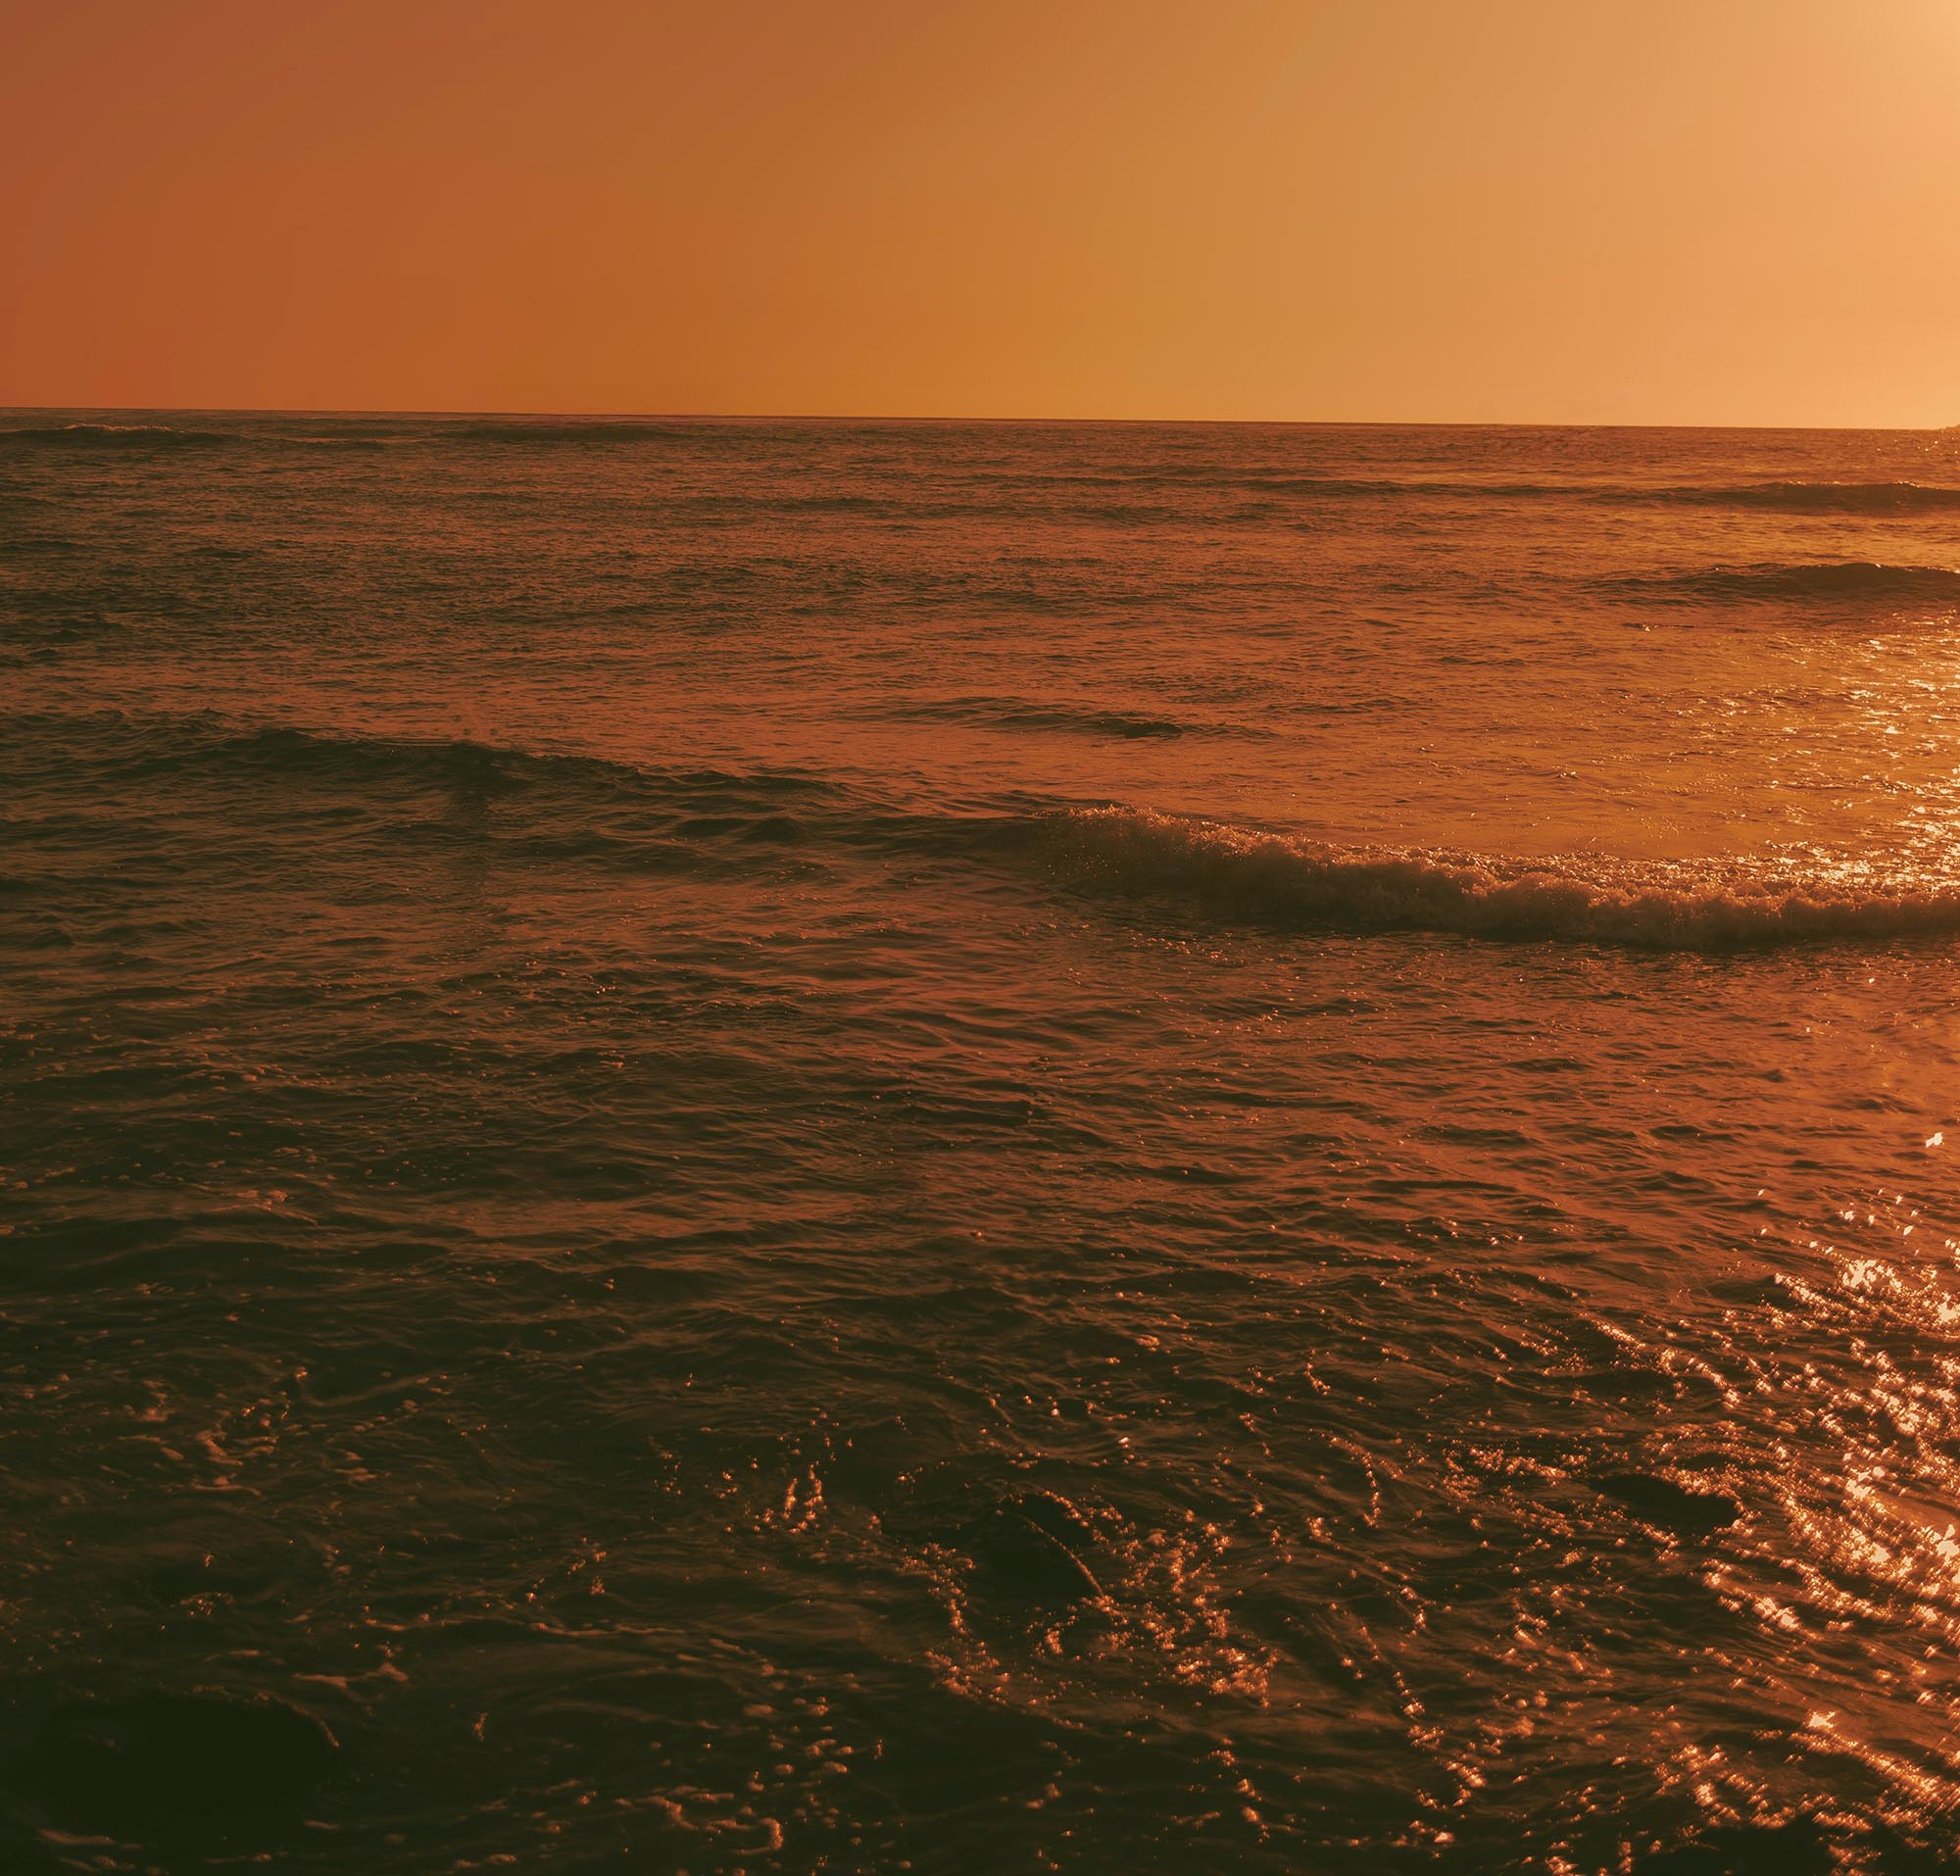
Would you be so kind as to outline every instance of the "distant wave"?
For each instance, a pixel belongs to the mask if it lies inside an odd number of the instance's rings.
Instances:
[[[801,486],[756,495],[691,494],[710,506],[760,501],[771,507],[851,512],[1018,513],[1029,504],[1060,501],[1090,518],[1136,525],[1185,518],[1193,496],[1236,499],[1239,511],[1209,509],[1208,520],[1271,521],[1298,503],[1379,502],[1664,505],[1878,517],[1960,513],[1960,486],[1894,480],[1852,482],[1771,479],[1750,482],[1666,485],[1580,478],[1326,473],[1308,468],[1160,462],[1124,469],[948,468],[886,479],[873,469],[868,488],[817,490]],[[215,413],[169,421],[99,417],[0,425],[0,450],[148,452],[235,448],[376,451],[384,448],[651,450],[683,443],[691,456],[757,449],[759,437],[772,438],[793,455],[812,433],[850,432],[854,426],[832,422],[590,417],[287,416],[232,417]]]
[[[78,420],[57,424],[0,425],[0,450],[103,454],[133,454],[244,449],[375,451],[418,439],[420,432],[388,429],[369,423],[314,420],[303,430],[279,420],[268,420],[237,427],[214,423],[119,423]]]
[[[1819,513],[1889,515],[1960,511],[1960,487],[1896,480],[1858,483],[1778,479],[1752,482],[1668,485],[1591,479],[1547,480],[1432,476],[1376,477],[1275,470],[1222,470],[1168,467],[1116,472],[996,473],[975,480],[977,485],[1034,490],[1123,491],[1142,495],[1187,488],[1259,498],[1292,496],[1332,500],[1353,499],[1492,502],[1585,502],[1613,505],[1667,505]]]
[[[45,449],[144,450],[204,447],[232,441],[232,434],[221,430],[162,424],[77,421],[65,423],[0,427],[0,448]]]
[[[1736,485],[1689,486],[1626,492],[1629,498],[1705,506],[1735,506],[1771,510],[1881,515],[1960,511],[1960,487],[1894,481],[1860,483],[1816,482],[1784,480]]]
[[[1016,699],[976,696],[925,700],[895,705],[876,714],[887,718],[904,721],[950,721],[985,727],[1132,739],[1175,739],[1188,733],[1189,726],[1169,717],[1119,710]]]
[[[1075,811],[1054,818],[1041,830],[1043,852],[1060,880],[1069,887],[1194,904],[1205,913],[1251,921],[1362,933],[1406,928],[1496,940],[1565,940],[1656,950],[1725,951],[1836,941],[1960,936],[1960,885],[1774,875],[1668,864],[1567,859],[1529,862],[1383,848],[1347,847],[1120,808]]]
[[[956,493],[966,485],[993,495],[1004,489],[1018,495],[1080,495],[1091,498],[1174,498],[1184,491],[1233,496],[1260,503],[1293,496],[1334,500],[1416,498],[1446,501],[1589,497],[1601,492],[1596,484],[1533,482],[1445,477],[1379,477],[1326,474],[1310,471],[1154,466],[1122,471],[995,469],[951,476],[943,485]],[[1126,517],[1140,513],[1133,500],[1126,499],[1096,511]],[[1173,504],[1165,514],[1185,513]]]
[[[1565,482],[1438,479],[1372,480],[1351,478],[1269,477],[1250,479],[1245,485],[1250,493],[1282,492],[1327,496],[1391,497],[1498,501],[1585,501],[1613,505],[1666,505],[1875,516],[1960,512],[1960,487],[1898,481],[1852,483],[1772,480],[1748,483],[1658,486],[1639,483]]]
[[[1771,563],[1716,568],[1670,575],[1631,577],[1609,583],[1618,590],[1676,599],[1769,600],[1826,603],[1864,602],[1960,605],[1960,569],[1861,562],[1838,563]]]

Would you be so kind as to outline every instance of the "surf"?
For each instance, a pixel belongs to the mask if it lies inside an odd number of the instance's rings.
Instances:
[[[1044,822],[1036,837],[1043,861],[1060,884],[1077,892],[1168,902],[1205,917],[1353,934],[1414,930],[1487,940],[1587,943],[1652,951],[1728,952],[1838,942],[1950,938],[1960,934],[1960,882],[1835,874],[1818,864],[1756,868],[1737,863],[1698,864],[1566,856],[1526,859],[1410,848],[1350,846],[1118,806],[1066,812]]]

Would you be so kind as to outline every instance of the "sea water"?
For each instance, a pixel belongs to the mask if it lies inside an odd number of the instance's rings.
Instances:
[[[0,1633],[9,1662],[0,1851],[25,1868],[345,1870],[1787,1870],[1932,1868],[1960,1841],[1960,437],[1906,433],[169,416],[0,413]],[[323,1729],[321,1763],[262,1790],[238,1712]]]

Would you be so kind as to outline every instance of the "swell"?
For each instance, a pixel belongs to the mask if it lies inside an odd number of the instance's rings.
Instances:
[[[1171,717],[1088,705],[1047,704],[1020,699],[975,696],[921,700],[879,709],[876,714],[884,720],[961,723],[979,727],[1138,740],[1172,740],[1191,732],[1192,727]]]
[[[1603,583],[1611,590],[1673,600],[1772,601],[1826,604],[1903,603],[1960,605],[1960,568],[1856,561],[1832,563],[1768,563],[1719,567],[1658,576],[1633,576]]]
[[[1358,935],[1411,930],[1488,940],[1585,943],[1638,950],[1723,953],[1825,944],[1960,938],[1960,879],[1885,874],[1801,857],[1779,864],[1632,862],[1596,856],[1523,859],[1426,849],[1344,845],[1121,807],[1071,807],[1024,796],[974,804],[970,812],[905,808],[869,790],[807,773],[659,765],[456,738],[339,734],[293,727],[234,728],[213,718],[8,717],[3,769],[11,779],[83,794],[94,812],[119,782],[150,804],[174,781],[219,780],[279,804],[376,796],[438,796],[447,814],[414,819],[421,838],[492,839],[476,808],[503,796],[494,837],[548,864],[670,866],[681,858],[739,870],[764,853],[792,846],[849,868],[901,857],[936,871],[1018,874],[1072,895],[1148,902],[1189,918]]]
[[[0,426],[0,451],[122,455],[149,455],[240,449],[374,451],[412,437],[383,431],[370,424],[314,424],[301,431],[270,421],[237,428],[207,424],[121,423],[77,420],[56,424]]]
[[[218,716],[146,716],[111,712],[97,716],[13,716],[4,720],[12,750],[61,776],[84,770],[94,779],[153,784],[194,779],[362,790],[406,785],[467,798],[545,792],[573,797],[572,812],[627,801],[693,811],[727,805],[778,807],[788,797],[823,798],[837,790],[819,777],[785,771],[751,773],[697,766],[657,767],[589,754],[527,749],[474,738],[327,731],[292,725],[237,726]]]
[[[1583,479],[1344,474],[1274,466],[1262,468],[1152,463],[1129,469],[1028,469],[998,462],[977,470],[955,460],[926,468],[922,484],[915,464],[864,464],[858,470],[874,488],[819,493],[803,488],[760,496],[766,506],[874,512],[916,507],[1015,513],[1020,498],[1075,494],[1091,502],[1116,494],[1127,499],[1101,512],[1113,519],[1176,518],[1180,491],[1266,499],[1557,502],[1686,506],[1883,517],[1960,512],[1960,487],[1899,479],[1846,482],[1788,478],[1737,483],[1660,485]],[[686,444],[690,453],[727,451],[800,458],[816,436],[862,434],[848,423],[631,418],[470,417],[293,417],[163,422],[134,412],[122,420],[97,418],[0,425],[0,450],[158,452],[234,447],[373,450],[393,445],[622,449]],[[1152,494],[1172,501],[1160,514],[1133,506]],[[871,425],[904,437],[907,425]],[[705,495],[704,502],[759,498]]]
[[[1170,901],[1214,917],[1356,933],[1416,930],[1485,939],[1582,942],[1647,950],[1722,952],[1834,942],[1950,937],[1960,933],[1960,884],[1832,876],[1826,871],[1750,872],[1744,868],[1570,859],[1525,861],[1425,851],[1343,846],[1168,816],[1142,809],[1080,810],[1053,818],[1040,832],[1041,854],[1060,883],[1077,890]]]
[[[1890,515],[1960,511],[1960,487],[1899,480],[1858,483],[1782,480],[1730,484],[1675,485],[1591,480],[1556,481],[1447,477],[1363,477],[1286,472],[1211,472],[1168,470],[1103,474],[989,474],[984,483],[993,487],[1150,492],[1188,489],[1259,496],[1491,502],[1585,502],[1612,505],[1663,505],[1817,513]]]
[[[1778,480],[1737,485],[1688,486],[1655,489],[1630,498],[1688,505],[1828,513],[1886,515],[1960,511],[1960,487],[1923,484],[1898,480],[1857,483]]]
[[[0,427],[0,448],[26,450],[63,449],[104,451],[153,451],[220,445],[238,440],[234,433],[217,429],[138,422],[122,423],[75,421],[64,423]]]

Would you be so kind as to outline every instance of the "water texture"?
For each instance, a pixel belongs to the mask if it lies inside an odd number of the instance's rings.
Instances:
[[[1948,434],[0,415],[0,1453],[12,1513],[0,1545],[0,1865],[10,1869],[1410,1871],[1935,1870],[1960,1848],[1960,439]]]

